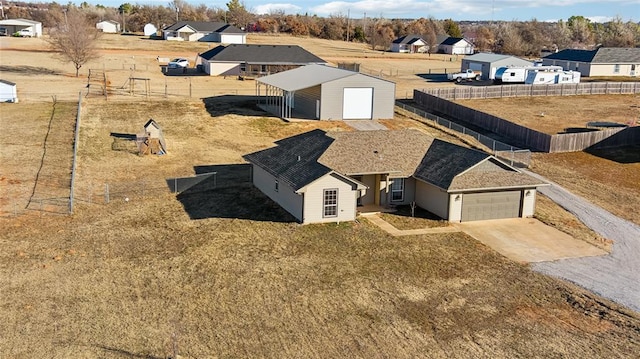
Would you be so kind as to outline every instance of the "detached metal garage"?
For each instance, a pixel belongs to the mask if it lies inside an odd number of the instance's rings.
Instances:
[[[285,119],[295,118],[304,119],[335,120],[378,119],[393,119],[395,102],[395,83],[386,80],[352,71],[321,65],[308,65],[299,68],[256,79],[256,94],[259,98],[258,105],[265,110]]]
[[[498,68],[510,66],[531,66],[534,64],[530,61],[507,55],[488,53],[478,53],[470,56],[466,56],[462,61],[461,68],[462,71],[469,69],[482,72],[482,79],[486,80],[495,78],[495,74]]]

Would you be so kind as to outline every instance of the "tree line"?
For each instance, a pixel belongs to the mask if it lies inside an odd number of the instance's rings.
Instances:
[[[335,14],[327,17],[305,14],[288,15],[281,11],[273,11],[268,14],[256,14],[240,0],[231,0],[223,7],[189,4],[182,0],[173,0],[168,6],[158,5],[141,5],[125,3],[116,8],[90,4],[84,2],[77,6],[72,3],[61,5],[57,3],[29,3],[13,2],[4,9],[5,17],[30,19],[42,22],[45,28],[56,28],[65,22],[65,14],[71,9],[82,12],[88,21],[95,23],[104,20],[113,20],[122,24],[122,30],[130,32],[141,32],[145,24],[150,23],[161,29],[178,21],[217,21],[230,23],[249,32],[280,33],[336,40],[367,43],[372,49],[387,50],[395,38],[411,34],[420,35],[427,43],[430,49],[436,49],[438,40],[445,36],[464,37],[473,42],[478,51],[533,57],[539,56],[542,49],[552,51],[567,48],[591,49],[598,46],[613,47],[640,47],[640,23],[624,22],[619,17],[605,23],[595,23],[582,16],[573,16],[568,19],[555,22],[541,22],[534,19],[528,21],[456,22],[450,19],[440,20],[432,18],[408,19],[362,18],[354,19],[341,14]]]

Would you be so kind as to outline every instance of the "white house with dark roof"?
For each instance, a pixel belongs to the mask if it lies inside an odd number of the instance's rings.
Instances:
[[[285,119],[295,118],[302,119],[333,120],[376,119],[390,119],[394,117],[395,99],[395,83],[388,80],[348,70],[315,64],[309,65],[256,79],[256,93],[259,105],[265,110]]]
[[[413,34],[400,37],[392,41],[390,48],[390,52],[405,53],[415,53],[426,52],[429,48],[427,42],[419,35]]]
[[[204,72],[212,76],[253,76],[258,77],[280,72],[310,64],[322,64],[326,63],[324,60],[297,45],[271,45],[234,44],[226,46],[220,45],[203,53],[199,54],[199,60],[202,65]]]
[[[460,55],[469,55],[474,53],[474,46],[471,42],[464,38],[449,37],[444,40],[438,45],[438,52],[447,54]]]
[[[229,44],[246,44],[246,32],[232,25],[222,22],[185,21],[180,21],[162,29],[163,36],[164,40],[181,41],[215,42]]]
[[[406,129],[394,131],[327,132],[315,130],[278,141],[275,147],[245,155],[245,159],[253,165],[253,184],[304,224],[355,220],[359,206],[389,207],[413,203],[447,220],[454,222],[534,216],[537,188],[546,184],[483,152],[452,144],[426,135],[416,130]]]
[[[593,50],[566,49],[549,55],[542,59],[542,65],[562,66],[565,71],[576,71],[580,72],[582,76],[588,77],[599,76],[623,76],[640,77],[640,48],[611,48],[603,47]]]

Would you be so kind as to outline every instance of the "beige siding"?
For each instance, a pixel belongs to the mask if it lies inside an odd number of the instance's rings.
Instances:
[[[537,193],[536,189],[529,189],[524,191],[524,196],[522,202],[522,217],[533,217],[535,212],[535,208]]]
[[[240,74],[240,63],[226,63],[210,62],[210,70],[209,74],[213,76],[234,76]]]
[[[321,105],[320,119],[325,120],[335,120],[342,119],[343,111],[343,104],[344,88],[373,88],[373,109],[372,113],[373,119],[390,119],[394,117],[395,95],[395,84],[391,82],[360,74],[355,75],[322,84]]]
[[[415,201],[418,206],[435,214],[444,219],[449,219],[449,197],[448,193],[432,185],[419,180],[415,181]]]
[[[319,101],[321,97],[321,85],[312,87],[296,91],[294,95],[294,104],[295,112],[303,114],[306,117],[312,118],[316,118],[316,107],[317,101]]]
[[[304,199],[304,224],[313,223],[322,223],[344,221],[351,221],[355,220],[356,214],[357,192],[352,185],[334,174],[328,174],[309,185],[305,188]],[[338,200],[337,217],[323,217],[323,193],[324,189],[338,189]]]
[[[366,185],[368,189],[365,194],[361,199],[361,203],[364,205],[374,204],[375,202],[375,188],[376,190],[375,181],[375,175],[364,175],[366,176],[362,176],[362,180],[361,182]]]
[[[303,218],[302,214],[303,200],[303,196],[298,194],[289,186],[281,181],[279,181],[278,191],[275,190],[275,184],[276,178],[261,168],[254,165],[253,168],[253,183],[258,189],[278,204],[297,219],[302,222]]]
[[[396,179],[389,179],[389,193],[388,197],[389,199],[389,203],[393,205],[400,205],[409,204],[415,200],[416,180],[413,177],[409,178],[405,178],[403,201],[391,201],[392,196],[391,195],[391,188],[392,182]]]
[[[615,69],[615,64],[604,64],[600,65],[592,64],[591,67],[591,76],[631,76],[631,64],[619,64],[619,70],[616,74]],[[634,76],[638,76],[640,71],[640,63],[635,66],[635,72]]]

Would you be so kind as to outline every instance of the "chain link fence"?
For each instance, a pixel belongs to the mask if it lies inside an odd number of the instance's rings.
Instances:
[[[459,133],[463,135],[471,137],[491,150],[495,156],[505,161],[513,166],[528,167],[531,161],[531,150],[521,149],[516,147],[499,141],[474,131],[459,124],[417,108],[398,101],[396,101],[396,107],[407,112],[418,116],[421,120],[437,127],[445,128]]]

